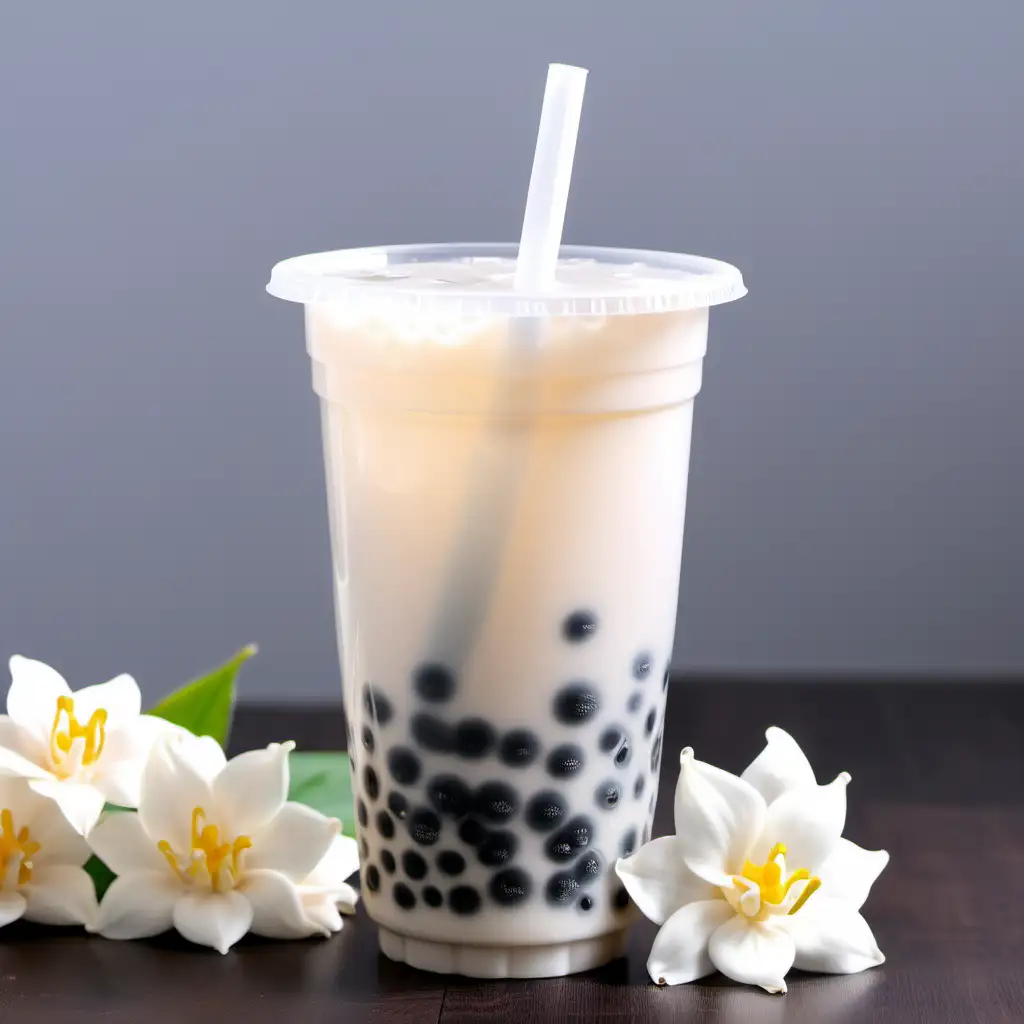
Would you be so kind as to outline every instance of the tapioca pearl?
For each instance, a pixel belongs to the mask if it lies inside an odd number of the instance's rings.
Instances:
[[[643,694],[640,690],[632,694],[629,699],[626,706],[629,713],[634,714],[639,710],[643,702]]]
[[[659,733],[652,747],[650,759],[650,768],[652,773],[657,774],[660,769],[662,753],[663,739],[663,733]]]
[[[403,853],[402,858],[402,866],[403,870],[408,877],[413,880],[421,880],[426,876],[428,868],[426,860],[420,854],[415,851],[410,850]]]
[[[473,847],[479,846],[488,836],[488,832],[485,826],[475,818],[468,818],[460,824],[459,831],[459,838],[467,845]]]
[[[364,883],[367,889],[371,892],[378,892],[380,887],[380,875],[377,867],[371,864],[366,866],[363,873]]]
[[[379,796],[380,788],[379,779],[375,770],[370,766],[366,766],[363,771],[363,790],[371,801],[376,801]]]
[[[528,899],[532,891],[532,881],[530,877],[525,871],[515,868],[509,868],[496,873],[489,884],[489,893],[494,901],[505,906],[515,905]]]
[[[400,820],[404,820],[408,813],[409,804],[405,796],[397,792],[393,792],[389,794],[387,802],[389,809],[394,816]]]
[[[610,726],[603,731],[599,739],[599,749],[604,753],[611,753],[617,750],[621,743],[625,741],[626,737],[625,731],[620,726]]]
[[[399,882],[394,885],[393,892],[393,897],[396,904],[402,909],[409,910],[415,907],[417,901],[414,893],[405,883]]]
[[[513,860],[518,848],[518,841],[515,835],[509,832],[499,830],[488,833],[479,845],[477,852],[478,860],[487,867],[500,867]]]
[[[634,798],[638,799],[642,795],[646,782],[645,776],[641,774],[635,779],[633,790]]]
[[[514,788],[502,782],[493,781],[484,783],[477,789],[474,800],[476,813],[481,817],[490,822],[501,823],[508,821],[517,813],[519,806],[519,798]]]
[[[594,900],[591,896],[587,895],[581,898],[578,902],[578,906],[582,911],[586,912],[591,910],[594,904]]]
[[[539,832],[548,832],[557,826],[563,818],[567,809],[564,799],[557,792],[547,790],[538,793],[529,800],[526,809],[526,820],[530,827]]]
[[[657,719],[657,713],[655,708],[651,708],[645,721],[644,732],[646,737],[650,737],[654,730]]]
[[[649,676],[652,665],[652,657],[649,651],[642,651],[635,656],[632,666],[632,673],[634,678],[638,680],[644,680]]]
[[[623,886],[616,889],[613,898],[613,904],[616,909],[620,911],[626,909],[629,904],[629,896],[627,891]]]
[[[454,737],[452,727],[445,721],[427,713],[420,713],[413,716],[411,723],[411,733],[413,738],[423,749],[437,753],[450,753],[454,746]]]
[[[592,611],[580,609],[570,614],[563,622],[562,630],[564,638],[570,642],[576,643],[585,641],[596,633],[598,625],[597,617]]]
[[[548,902],[556,906],[568,906],[574,902],[580,887],[579,882],[569,873],[563,871],[551,876],[546,886],[545,891]]]
[[[547,770],[550,775],[556,778],[565,778],[573,776],[583,769],[585,762],[584,752],[579,746],[571,744],[563,744],[552,750],[547,760]]]
[[[396,869],[396,862],[394,856],[390,851],[385,849],[381,853],[381,865],[388,874],[394,874]]]
[[[612,781],[607,781],[599,785],[595,793],[595,800],[598,806],[605,810],[613,809],[619,802],[621,794],[621,790],[618,784]]]
[[[390,839],[394,837],[395,833],[395,827],[394,822],[390,814],[386,810],[382,810],[377,813],[376,818],[377,829],[385,839]]]
[[[437,865],[440,871],[445,874],[451,876],[455,876],[459,875],[464,871],[466,864],[465,858],[457,852],[453,851],[442,851],[437,858]]]
[[[418,808],[412,812],[407,820],[407,826],[411,837],[418,845],[429,846],[437,842],[441,833],[441,820],[435,812],[427,808]]]
[[[429,906],[433,908],[441,907],[443,900],[442,892],[433,886],[426,886],[423,890],[422,894],[424,902]]]
[[[602,862],[596,853],[590,851],[576,865],[574,869],[574,876],[582,886],[590,885],[598,879],[602,872]]]
[[[470,759],[476,759],[486,756],[496,744],[496,730],[486,721],[479,718],[471,718],[460,721],[455,727],[454,747],[455,751],[459,756]]]
[[[540,750],[540,741],[534,733],[525,729],[516,729],[505,734],[501,741],[499,749],[499,757],[505,764],[511,767],[525,767],[532,763],[538,755]]]
[[[362,742],[363,746],[370,754],[374,753],[375,747],[375,740],[373,732],[368,726],[364,726],[362,730]]]
[[[430,780],[427,785],[427,796],[434,808],[439,814],[458,820],[462,818],[472,810],[474,801],[473,794],[469,786],[458,777],[453,775],[441,775]]]
[[[624,767],[629,764],[632,756],[632,748],[630,740],[626,737],[622,742],[616,751],[613,760],[617,767]]]
[[[599,695],[589,683],[575,682],[566,686],[556,694],[553,703],[553,715],[561,724],[571,726],[580,725],[592,719],[600,711],[601,703]]]
[[[548,840],[545,846],[545,851],[549,859],[558,862],[563,862],[571,859],[580,851],[588,847],[592,839],[594,829],[591,821],[585,817],[579,816],[571,820]]]
[[[480,909],[481,898],[477,890],[470,886],[457,886],[451,890],[448,896],[448,905],[452,912],[461,916],[466,916],[474,914]]]
[[[379,689],[368,683],[363,688],[363,705],[367,715],[371,721],[375,722],[382,726],[387,725],[393,715],[393,708],[390,702]]]
[[[421,772],[421,763],[419,758],[411,749],[404,747],[395,747],[388,752],[387,759],[388,770],[393,780],[402,785],[414,785],[419,779]]]
[[[369,822],[369,814],[366,805],[362,799],[358,799],[356,809],[357,819],[361,827],[366,828]]]
[[[623,836],[620,846],[621,855],[624,857],[629,857],[635,852],[637,844],[637,830],[631,827]]]
[[[413,684],[416,693],[421,699],[430,703],[440,703],[447,702],[454,695],[456,684],[454,675],[448,667],[438,664],[426,664],[421,666],[415,671]]]

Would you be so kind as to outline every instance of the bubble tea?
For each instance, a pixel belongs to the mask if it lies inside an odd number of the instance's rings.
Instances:
[[[700,386],[709,307],[745,294],[739,271],[718,261],[670,254],[563,246],[553,287],[534,297],[513,290],[515,245],[400,247],[308,255],[275,266],[269,291],[305,304],[307,344],[321,407],[340,654],[360,843],[362,895],[386,956],[429,970],[487,977],[537,977],[587,970],[622,954],[632,911],[613,865],[649,838],[658,786],[668,671],[675,627],[693,403]],[[531,344],[513,343],[526,324]]]

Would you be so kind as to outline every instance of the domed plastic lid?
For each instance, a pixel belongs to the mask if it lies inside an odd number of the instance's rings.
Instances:
[[[654,251],[562,245],[554,286],[542,292],[530,293],[513,290],[517,243],[456,243],[389,246],[326,252],[295,257],[275,265],[266,291],[279,298],[310,304],[326,303],[381,316],[392,310],[419,310],[461,316],[500,315],[522,317],[599,316],[649,314],[704,308],[738,299],[747,293],[740,272],[733,266],[710,258]]]

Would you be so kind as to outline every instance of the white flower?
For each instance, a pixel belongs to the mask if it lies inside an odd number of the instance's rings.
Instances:
[[[345,881],[359,870],[358,846],[355,839],[337,834],[327,852],[313,870],[298,886],[300,900],[307,918],[325,935],[339,931],[343,924],[340,914],[353,914],[359,898],[357,891]]]
[[[131,808],[138,805],[140,776],[153,744],[159,736],[179,734],[181,729],[159,718],[140,714],[141,694],[133,677],[123,674],[105,683],[72,692],[61,675],[46,664],[16,655],[10,659],[12,681],[7,698],[7,715],[0,715],[0,775],[25,777],[34,791],[55,801],[74,828],[84,836],[94,826],[106,802]]]
[[[97,908],[93,882],[82,866],[91,854],[87,842],[70,826],[54,802],[32,791],[23,778],[0,778],[0,927],[21,918],[49,925],[89,925],[94,919]]]
[[[248,931],[276,938],[301,938],[335,929],[325,903],[348,895],[327,863],[340,823],[302,805],[285,801],[289,782],[288,755],[294,744],[274,744],[227,760],[214,740],[187,736],[156,744],[143,774],[138,813],[116,813],[105,816],[88,837],[93,850],[117,876],[103,899],[93,930],[111,939],[143,938],[174,928],[188,940],[225,952]]]
[[[785,976],[791,967],[829,973],[856,973],[885,961],[860,910],[872,885],[889,860],[886,851],[867,851],[842,838],[849,774],[843,773],[830,785],[818,786],[809,762],[793,738],[779,728],[768,729],[766,748],[739,778],[694,758],[691,748],[684,749],[675,799],[675,835],[656,839],[616,865],[616,871],[642,913],[661,926],[648,962],[649,974],[659,984],[682,984],[719,970],[737,982],[755,984],[773,993],[786,991]]]

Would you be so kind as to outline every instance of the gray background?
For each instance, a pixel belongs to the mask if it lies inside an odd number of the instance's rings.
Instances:
[[[751,296],[716,312],[696,424],[677,654],[679,668],[724,673],[996,675],[1024,669],[1024,518],[1021,318],[1024,6],[1017,0],[714,1],[321,2],[12,3],[0,41],[0,649],[51,660],[78,685],[132,670],[152,697],[253,639],[264,651],[245,676],[245,696],[302,698],[338,692],[318,423],[297,309],[262,292],[271,264],[289,254],[373,242],[516,237],[546,65],[555,59],[592,68],[566,233],[569,241],[678,249],[723,257],[744,269]]]

